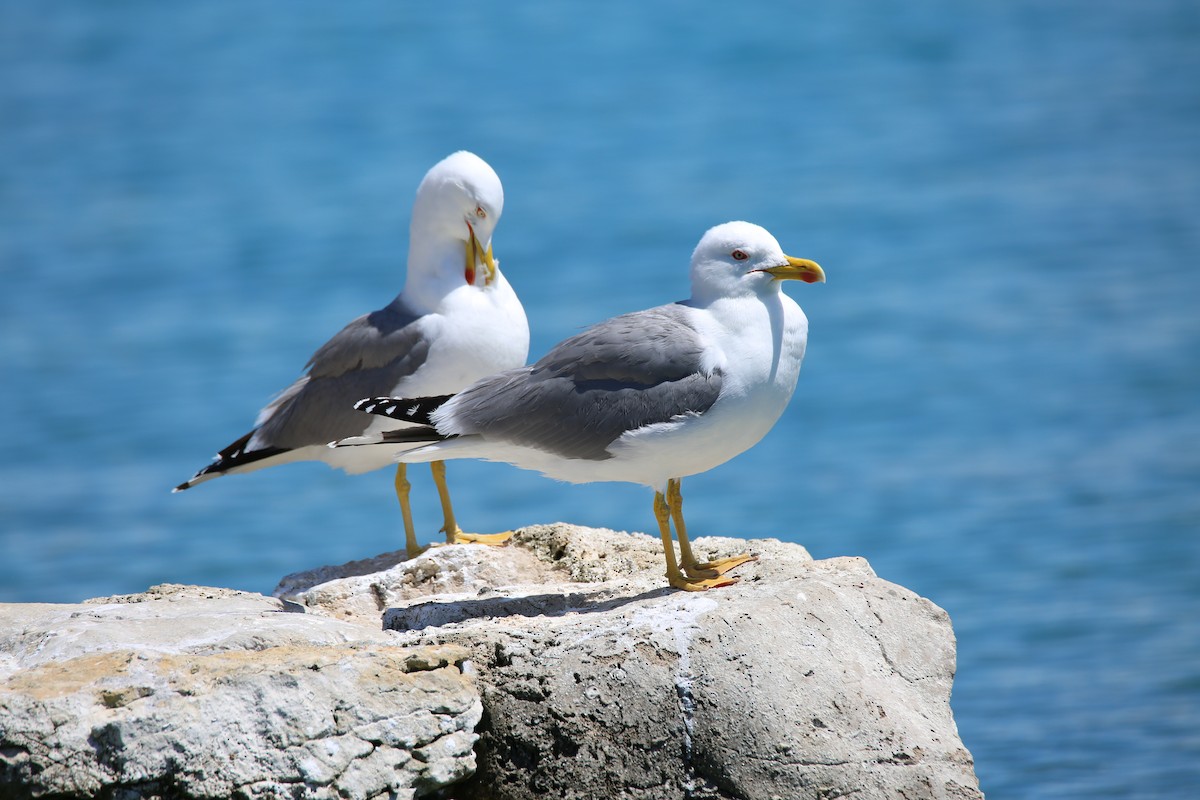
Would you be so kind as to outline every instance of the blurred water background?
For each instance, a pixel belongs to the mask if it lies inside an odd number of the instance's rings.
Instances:
[[[755,450],[683,485],[692,534],[772,536],[804,544],[817,557],[865,555],[880,575],[927,596],[951,612],[960,645],[953,708],[989,798],[1181,797],[1200,784],[1200,7],[1192,2],[619,3],[593,4],[141,2],[0,3],[0,601],[68,601],[184,581],[269,592],[284,573],[395,549],[402,535],[389,471],[353,478],[316,464],[293,465],[167,493],[250,425],[259,407],[296,377],[311,352],[352,317],[385,304],[402,286],[410,200],[424,170],[454,149],[471,148],[495,166],[508,192],[494,246],[533,323],[532,357],[591,321],[687,296],[686,259],[707,226],[739,217],[766,225],[789,253],[821,261],[829,284],[786,287],[811,317],[809,355],[788,414]],[[626,485],[565,486],[503,466],[456,462],[449,468],[463,525],[481,532],[556,520],[631,530],[653,529],[649,491]],[[422,538],[437,540],[438,510],[426,471],[415,472]]]

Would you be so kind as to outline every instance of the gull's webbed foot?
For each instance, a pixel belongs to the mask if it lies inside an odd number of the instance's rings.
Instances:
[[[759,557],[749,554],[742,554],[734,556],[702,562],[684,563],[681,570],[691,578],[713,578],[723,575],[727,572],[745,563],[757,561]]]
[[[738,583],[738,578],[718,576],[705,578],[695,578],[678,573],[674,574],[667,573],[668,583],[674,588],[686,591],[706,591],[710,589],[728,586]]]
[[[466,533],[456,527],[453,531],[446,534],[446,544],[479,544],[493,546],[502,546],[508,543],[514,535],[514,531],[508,531],[492,534],[486,534]]]
[[[484,534],[466,533],[460,531],[454,535],[454,543],[463,544],[479,544],[493,546],[501,546],[505,545],[512,539],[514,532],[508,531],[492,534]]]

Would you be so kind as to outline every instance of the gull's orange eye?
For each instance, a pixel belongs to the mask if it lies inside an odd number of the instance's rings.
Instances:
[[[482,219],[486,218],[487,214],[486,210],[481,206],[477,206],[475,212],[476,216]]]
[[[736,249],[730,254],[734,259],[738,261],[742,261],[747,260],[749,256],[741,249]]]

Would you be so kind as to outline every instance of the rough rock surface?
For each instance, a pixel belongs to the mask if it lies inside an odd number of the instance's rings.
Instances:
[[[474,772],[474,731],[481,714],[478,690],[461,669],[468,652],[458,646],[405,648],[384,631],[288,610],[281,601],[248,593],[198,587],[161,586],[139,595],[100,599],[77,605],[0,605],[0,797],[268,797],[345,798],[412,797],[458,781]]]
[[[959,739],[948,703],[954,670],[954,637],[946,613],[922,597],[878,578],[861,558],[814,561],[803,548],[773,540],[699,539],[693,543],[702,558],[754,551],[762,560],[737,568],[741,583],[698,595],[667,589],[658,538],[562,525],[525,528],[508,547],[438,546],[408,561],[398,554],[287,576],[271,598],[229,590],[174,586],[74,605],[0,605],[0,797],[205,798],[357,798],[433,796],[460,800],[527,798],[731,799],[792,798],[981,798],[970,757]]]
[[[508,548],[437,547],[408,562],[393,557],[288,576],[275,592],[314,613],[353,621],[379,619],[404,645],[457,644],[469,649],[484,691],[477,774],[445,795],[460,798],[835,798],[980,798],[971,758],[959,739],[949,705],[955,658],[953,631],[945,611],[907,590],[878,578],[862,558],[813,561],[803,548],[770,540],[700,539],[694,542],[699,556],[731,555],[748,547],[762,559],[738,568],[742,583],[697,595],[666,589],[660,545],[654,537],[555,525],[525,528]]]

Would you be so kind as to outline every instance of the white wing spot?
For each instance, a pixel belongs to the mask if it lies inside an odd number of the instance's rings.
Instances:
[[[420,407],[419,404],[415,404],[406,411],[406,416],[410,417],[414,416],[418,411]]]
[[[385,415],[393,416],[398,406],[392,405],[385,409]]]

